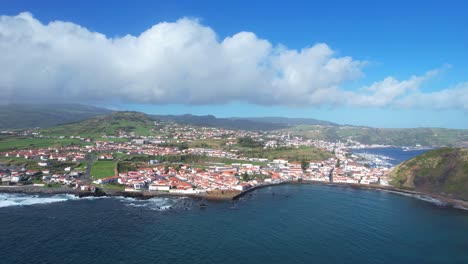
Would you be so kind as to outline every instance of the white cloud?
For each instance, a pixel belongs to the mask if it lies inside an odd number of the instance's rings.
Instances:
[[[123,37],[111,38],[72,23],[57,21],[44,25],[27,12],[14,16],[0,16],[0,90],[3,102],[22,99],[81,101],[121,101],[135,103],[219,104],[234,101],[240,101],[258,104],[274,104],[296,106],[345,104],[363,106],[421,106],[425,102],[441,107],[451,100],[454,106],[467,108],[465,97],[467,85],[432,93],[423,93],[419,91],[420,84],[436,73],[430,72],[423,76],[415,76],[407,80],[400,81],[390,77],[358,91],[345,91],[339,87],[364,76],[362,69],[366,62],[338,56],[328,45],[321,43],[298,50],[288,49],[282,46],[276,46],[250,32],[241,32],[221,40],[211,28],[201,25],[197,20],[181,19],[172,23],[159,23],[137,36],[128,35]]]

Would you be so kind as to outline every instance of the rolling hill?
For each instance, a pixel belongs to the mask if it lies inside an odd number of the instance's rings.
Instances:
[[[0,105],[0,129],[18,129],[39,127],[44,128],[66,123],[75,122],[100,115],[108,114],[113,111],[107,109],[84,105],[74,104],[10,104],[8,105]]]
[[[468,130],[436,128],[404,128],[400,129],[351,126],[345,126],[330,122],[309,118],[259,117],[244,117],[220,118],[210,115],[201,116],[186,114],[188,115],[146,115],[146,119],[150,120],[155,119],[189,125],[213,127],[229,129],[238,129],[256,131],[284,130],[296,135],[312,139],[331,141],[344,141],[351,139],[366,144],[378,144],[400,146],[413,146],[418,145],[440,147],[468,147]],[[112,110],[90,106],[75,104],[49,104],[45,105],[33,104],[12,104],[8,105],[0,105],[0,129],[14,129],[39,127],[46,128],[62,124],[73,123],[87,119],[111,114]],[[89,134],[102,133],[109,133],[118,128],[124,130],[132,127],[146,127],[139,124],[131,124],[130,116],[126,116],[127,122],[103,120],[110,126],[104,129],[103,125],[96,127],[85,122],[81,129],[75,124],[66,127],[72,128],[68,134],[74,134],[79,131]],[[142,129],[138,132],[145,134],[148,129]],[[135,123],[141,121],[140,117],[136,116]],[[93,130],[90,132],[86,132],[88,128]]]
[[[391,182],[394,187],[408,189],[442,195],[463,200],[468,201],[468,149],[464,148],[442,148],[427,152],[402,163],[395,167],[391,174],[393,178]]]
[[[289,127],[301,125],[309,125],[330,126],[339,126],[339,124],[328,121],[320,120],[312,118],[297,118],[275,117],[232,117],[228,119],[235,120],[241,120],[255,122],[268,123],[282,125]]]
[[[275,117],[241,117],[219,118],[212,115],[197,116],[197,115],[186,114],[184,115],[153,115],[156,119],[183,124],[201,126],[213,127],[229,129],[238,129],[256,131],[258,130],[263,131],[275,130],[292,127],[298,125],[313,125],[334,126],[338,126],[338,124],[326,121],[309,118],[297,118]]]
[[[137,112],[114,112],[108,115],[99,116],[73,123],[65,124],[41,130],[41,133],[45,135],[60,135],[69,136],[76,135],[92,137],[106,135],[116,135],[120,132],[124,132],[128,133],[133,132],[137,135],[149,135],[154,127],[155,119],[143,113]]]
[[[274,130],[280,129],[288,127],[288,125],[279,123],[267,122],[251,120],[247,119],[223,118],[218,118],[212,115],[198,116],[196,115],[187,114],[183,115],[152,115],[157,119],[169,122],[173,122],[181,124],[200,126],[212,127],[228,129],[236,129],[256,131],[257,130],[265,131]]]
[[[348,139],[354,140],[364,144],[374,144],[400,146],[414,146],[418,145],[439,147],[452,146],[457,146],[461,147],[468,146],[468,130],[456,129],[432,128],[379,128],[348,126],[317,126],[301,125],[292,128],[292,134],[306,137],[307,138],[324,140],[329,141],[345,141]]]

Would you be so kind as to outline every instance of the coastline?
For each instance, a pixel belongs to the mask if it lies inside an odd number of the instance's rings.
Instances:
[[[370,184],[369,185],[365,185],[346,183],[332,183],[326,182],[306,181],[286,181],[285,182],[268,184],[256,186],[240,193],[232,198],[235,200],[241,198],[245,195],[257,189],[269,187],[278,185],[291,184],[296,185],[300,184],[313,185],[321,185],[342,187],[346,187],[359,189],[376,190],[389,192],[401,195],[411,196],[411,197],[415,198],[429,202],[441,202],[443,206],[451,207],[457,209],[468,211],[468,201],[461,200],[448,197],[437,194],[428,193],[415,191],[396,188],[389,186],[374,185]]]
[[[78,197],[122,197],[142,199],[149,199],[159,197],[169,198],[172,197],[188,197],[197,200],[202,200],[204,199],[212,201],[231,200],[233,196],[237,195],[240,191],[234,193],[230,192],[222,193],[224,192],[209,192],[205,195],[195,194],[184,194],[164,192],[149,191],[135,192],[129,192],[113,190],[101,190],[97,192],[86,192],[66,187],[49,188],[45,187],[28,185],[8,186],[0,186],[0,193],[25,194],[35,195],[42,194],[50,195],[65,194],[74,195]]]
[[[350,184],[351,183],[339,183],[319,182],[303,180],[304,181],[284,181],[284,182],[259,185],[243,191],[226,191],[226,193],[222,191],[210,192],[204,195],[194,194],[181,194],[175,193],[147,191],[141,192],[130,192],[111,190],[102,190],[96,193],[86,192],[66,187],[50,188],[30,185],[8,186],[0,186],[0,193],[25,194],[44,194],[48,195],[65,194],[74,195],[81,198],[84,197],[124,197],[140,199],[149,199],[159,197],[165,198],[188,197],[197,200],[220,201],[228,201],[237,200],[249,193],[258,189],[280,185],[292,184],[293,185],[320,185],[355,188],[361,189],[385,191],[401,195],[404,195],[430,202],[439,202],[441,205],[468,211],[468,201],[443,196],[439,194],[435,194],[395,188],[391,186]]]

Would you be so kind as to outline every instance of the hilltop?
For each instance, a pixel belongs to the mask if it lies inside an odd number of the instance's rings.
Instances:
[[[458,199],[468,201],[468,149],[458,148],[442,148],[427,152],[402,163],[395,167],[390,176],[393,177],[392,183],[395,187],[443,195]]]
[[[18,129],[40,127],[44,128],[66,123],[75,122],[100,115],[108,114],[113,111],[107,109],[84,105],[74,104],[9,104],[7,105],[0,105],[0,129]]]
[[[344,142],[350,139],[365,144],[372,144],[402,146],[413,146],[417,145],[439,147],[468,147],[468,129],[420,128],[376,128],[359,126],[341,125],[326,121],[310,118],[260,117],[242,117],[220,118],[210,115],[199,116],[190,114],[182,115],[144,115],[146,120],[141,124],[141,116],[135,115],[137,124],[128,124],[133,122],[129,114],[125,117],[128,122],[118,125],[119,121],[103,119],[103,116],[111,114],[113,111],[107,109],[77,104],[50,104],[46,105],[22,104],[11,104],[9,105],[0,105],[0,129],[32,128],[37,127],[46,128],[69,123],[76,123],[76,126],[68,126],[72,130],[65,135],[73,134],[74,131],[80,131],[89,134],[114,133],[114,129],[120,126],[121,130],[145,127],[141,132],[148,133],[147,126],[153,119],[188,125],[211,127],[237,130],[262,131],[282,130],[292,134],[311,139],[323,140],[333,142],[339,141]],[[102,126],[93,128],[93,121],[81,123],[79,126],[77,122],[97,117],[111,125],[108,129]],[[92,128],[92,132],[87,132],[84,127]],[[60,128],[44,130],[53,132]],[[133,112],[120,112],[124,114]],[[80,125],[85,126],[80,129]]]
[[[264,123],[268,123],[286,126],[291,127],[301,125],[308,125],[329,126],[339,126],[339,124],[333,122],[327,121],[311,118],[298,118],[276,117],[231,117],[230,120],[238,120],[255,122]]]
[[[173,122],[181,124],[200,126],[212,127],[228,129],[235,129],[255,131],[265,131],[276,130],[285,128],[289,127],[288,125],[280,122],[276,123],[274,120],[270,120],[266,121],[246,118],[218,118],[212,115],[197,116],[197,115],[186,114],[184,115],[153,115],[153,117],[164,121]]]
[[[99,116],[73,123],[65,124],[42,130],[41,133],[49,135],[72,136],[70,135],[91,136],[116,135],[120,132],[124,132],[129,133],[133,132],[137,135],[142,135],[142,136],[151,134],[151,130],[155,127],[155,119],[143,113],[137,112],[114,112],[108,115]]]

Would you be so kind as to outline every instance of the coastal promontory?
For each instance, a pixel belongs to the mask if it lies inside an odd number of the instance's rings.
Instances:
[[[391,174],[393,178],[391,182],[396,188],[408,189],[468,201],[468,148],[441,148],[432,150],[408,160],[395,167]]]

